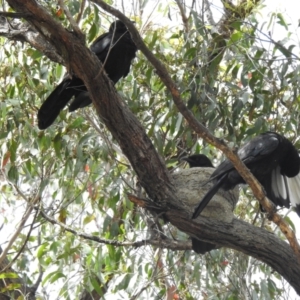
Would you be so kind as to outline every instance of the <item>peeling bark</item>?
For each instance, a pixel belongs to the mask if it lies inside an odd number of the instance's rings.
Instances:
[[[63,64],[63,59],[57,53],[54,47],[46,40],[32,27],[26,24],[19,20],[15,19],[8,21],[9,20],[0,14],[0,35],[14,41],[26,42],[34,48],[38,50],[45,55],[51,60],[58,63]]]

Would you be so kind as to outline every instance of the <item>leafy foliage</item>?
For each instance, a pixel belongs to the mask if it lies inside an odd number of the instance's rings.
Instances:
[[[172,295],[173,299],[273,299],[285,298],[288,292],[283,289],[282,279],[267,266],[252,258],[228,249],[215,250],[201,257],[190,251],[177,251],[156,249],[149,246],[133,248],[130,243],[147,237],[150,217],[127,200],[126,192],[135,192],[138,188],[135,175],[129,163],[108,131],[94,113],[93,107],[70,114],[64,109],[55,125],[44,131],[39,131],[36,125],[37,109],[56,84],[63,78],[63,67],[50,61],[38,51],[27,45],[1,38],[0,90],[1,104],[0,135],[1,143],[0,154],[2,167],[1,188],[2,217],[6,228],[11,229],[22,217],[27,203],[38,197],[41,208],[47,215],[79,232],[84,232],[104,239],[129,242],[128,247],[118,247],[81,238],[47,221],[40,215],[27,221],[35,223],[28,239],[26,227],[18,237],[11,250],[11,259],[26,244],[14,267],[32,286],[42,269],[44,273],[41,292],[62,299],[77,299],[83,290],[96,293],[108,299],[158,299]],[[218,136],[236,146],[262,131],[275,130],[287,136],[299,146],[299,107],[300,71],[298,58],[295,54],[296,45],[292,39],[289,25],[282,14],[272,14],[268,23],[261,23],[254,12],[247,19],[236,19],[231,24],[232,32],[226,39],[214,32],[212,26],[201,12],[201,7],[191,7],[187,30],[182,26],[178,7],[173,3],[159,4],[153,13],[160,18],[172,18],[168,26],[163,22],[157,26],[147,18],[144,10],[152,8],[148,1],[136,1],[132,8],[139,28],[148,47],[167,66],[173,80],[180,86],[183,99],[199,120]],[[125,102],[139,119],[160,155],[164,158],[171,171],[178,165],[178,158],[185,154],[201,152],[215,158],[216,163],[221,159],[213,148],[200,141],[176,109],[170,95],[150,64],[142,54],[138,54],[130,74],[116,86]],[[101,11],[94,4],[88,3],[83,11],[81,25],[89,43],[104,30],[112,19]],[[259,208],[246,189],[235,212],[244,219],[252,221]],[[56,19],[65,26],[69,26],[67,19],[51,1],[40,1]],[[276,43],[266,32],[276,24],[286,30],[286,39]],[[70,0],[67,4],[72,16],[80,12],[80,1]],[[187,236],[164,224],[163,229],[177,238],[187,240]],[[256,225],[274,229],[260,214]]]

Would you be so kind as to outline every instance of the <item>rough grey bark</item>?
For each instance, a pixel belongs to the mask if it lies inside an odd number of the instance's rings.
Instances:
[[[6,37],[7,39],[24,43],[25,42],[29,44],[34,48],[38,50],[49,58],[53,61],[58,63],[63,64],[63,60],[60,55],[59,56],[54,47],[36,31],[33,27],[28,24],[16,19],[11,19],[10,21],[5,17],[0,14],[0,36]]]
[[[286,242],[281,240],[274,234],[264,229],[253,226],[241,220],[235,219],[230,223],[204,217],[197,219],[197,222],[192,222],[187,218],[183,216],[183,213],[174,210],[170,210],[166,214],[171,223],[179,229],[190,235],[196,236],[200,239],[211,243],[216,242],[223,246],[238,250],[248,255],[250,255],[266,263],[270,266],[287,280],[300,296],[300,286],[299,282],[300,270],[299,263],[295,254]]]

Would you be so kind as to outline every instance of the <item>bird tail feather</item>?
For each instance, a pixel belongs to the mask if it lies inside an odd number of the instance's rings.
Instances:
[[[83,91],[77,96],[75,98],[72,102],[69,107],[69,112],[72,112],[80,108],[83,108],[91,104],[92,102],[92,101],[89,96],[89,93],[87,91]]]
[[[196,253],[201,254],[205,254],[205,253],[210,251],[216,248],[216,246],[217,245],[213,244],[198,240],[199,239],[192,238],[192,248]]]
[[[70,87],[69,89],[70,79],[66,80],[63,80],[52,92],[44,102],[40,108],[38,112],[38,125],[39,129],[45,129],[49,127],[54,121],[57,117],[62,109],[66,106],[69,101],[74,94],[74,89]]]
[[[198,205],[195,209],[194,213],[192,218],[194,219],[198,217],[199,215],[204,209],[213,197],[218,191],[219,189],[223,184],[224,179],[226,178],[226,174],[218,180],[211,188],[206,194]]]

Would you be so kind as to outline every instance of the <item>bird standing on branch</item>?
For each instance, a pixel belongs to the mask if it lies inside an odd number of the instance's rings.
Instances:
[[[290,141],[283,136],[273,132],[266,132],[254,138],[238,150],[238,156],[244,163],[265,189],[267,197],[276,205],[289,208],[291,203],[296,208],[296,212],[300,217],[300,158],[297,150]],[[236,185],[246,183],[229,160],[225,159],[216,169],[212,174],[210,179],[214,184],[210,190],[205,195],[195,210],[193,218],[197,218],[212,198],[220,188],[227,190],[233,189]]]
[[[108,32],[101,35],[91,45],[90,50],[96,55],[103,65],[105,71],[110,79],[115,85],[121,77],[126,77],[130,70],[131,63],[135,56],[137,49],[124,23],[118,20],[111,24]],[[70,103],[69,111],[73,111],[79,108],[82,108],[92,103],[86,88],[82,80],[74,74],[67,74],[63,80],[48,97],[42,105],[38,112],[38,125],[39,129],[45,129],[51,125],[57,117],[59,113],[67,104],[73,96],[75,97],[71,104]]]
[[[195,154],[190,156],[182,158],[181,160],[188,162],[190,168],[198,167],[202,167],[214,168],[214,167],[211,161],[206,155],[202,154]],[[200,254],[204,254],[216,248],[216,245],[202,241],[198,240],[199,239],[192,238],[192,248],[196,253]]]

